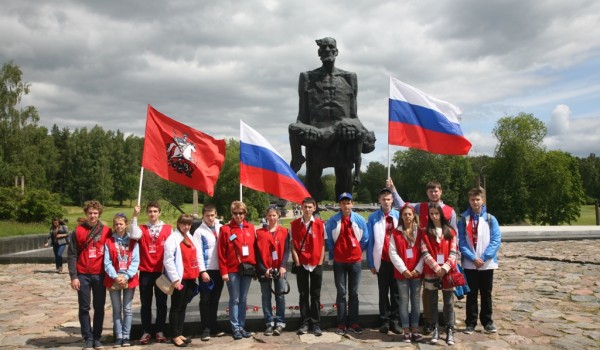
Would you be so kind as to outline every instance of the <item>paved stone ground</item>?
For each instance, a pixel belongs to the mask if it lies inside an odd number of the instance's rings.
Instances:
[[[456,349],[600,349],[600,240],[570,241],[503,243],[500,256],[501,269],[495,273],[494,306],[494,318],[499,331],[491,335],[484,334],[479,326],[471,336],[460,333],[464,326],[464,301],[456,301],[457,326]],[[52,265],[30,264],[0,265],[0,348],[57,348],[76,349],[82,346],[77,318],[76,295],[68,286],[68,275],[54,273]],[[361,335],[340,337],[329,330],[320,338],[309,335],[298,336],[291,332],[286,332],[280,337],[265,337],[259,332],[252,338],[235,341],[229,336],[214,338],[207,343],[195,338],[192,347],[219,349],[296,349],[411,348],[430,349],[447,346],[442,340],[438,345],[400,343],[397,335],[382,335],[375,329],[368,329]],[[375,313],[374,302],[367,303],[365,299],[376,298],[374,278],[364,270],[361,286],[361,314]],[[111,339],[112,327],[110,302],[107,297],[104,338],[107,349]],[[250,305],[259,303],[258,284],[253,282]],[[172,345],[151,343],[146,349],[173,349]],[[189,318],[197,317],[197,298],[189,307]],[[325,303],[331,303],[333,296],[327,291],[323,298]],[[260,318],[260,313],[249,310],[250,318]],[[134,309],[139,313],[139,299],[136,294]],[[287,302],[293,305],[297,297],[291,294]],[[324,282],[332,284],[332,276]],[[334,286],[327,286],[329,291],[335,290]],[[327,306],[323,313],[331,313]],[[225,291],[222,300],[228,299]],[[138,345],[131,348],[143,348]]]

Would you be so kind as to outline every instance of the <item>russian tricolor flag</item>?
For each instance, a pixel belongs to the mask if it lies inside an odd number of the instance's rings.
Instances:
[[[240,143],[240,181],[242,185],[259,191],[268,193],[301,205],[303,199],[310,196],[304,185],[287,163],[264,137],[247,125],[242,121],[240,121],[240,128],[241,132]]]
[[[462,112],[459,108],[445,101],[440,100],[394,78],[390,76],[389,121],[388,139],[390,144],[415,148],[437,154],[456,155],[467,155],[472,145],[463,135],[458,119]]]

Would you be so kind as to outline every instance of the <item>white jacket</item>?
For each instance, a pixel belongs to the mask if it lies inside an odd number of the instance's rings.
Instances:
[[[199,251],[203,258],[199,262],[200,271],[215,270],[219,270],[218,251],[217,247],[219,231],[222,225],[217,219],[215,222],[215,228],[216,232],[215,235],[203,220],[202,223],[193,234],[194,244]]]
[[[164,255],[163,259],[164,271],[170,281],[181,281],[183,276],[183,263],[180,245],[183,240],[183,236],[178,229],[175,229],[165,242],[164,249]],[[196,248],[198,262],[202,260],[201,251],[195,244],[192,237],[188,231],[187,235],[188,239]]]

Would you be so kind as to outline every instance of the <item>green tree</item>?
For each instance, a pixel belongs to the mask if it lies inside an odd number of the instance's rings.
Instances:
[[[587,157],[579,160],[580,168],[580,172],[586,197],[587,197],[586,202],[592,204],[599,200],[600,200],[600,159],[593,152]]]
[[[15,176],[24,176],[27,187],[51,189],[59,167],[57,163],[58,153],[52,141],[48,136],[48,129],[38,126],[39,116],[36,108],[32,106],[20,107],[22,97],[29,93],[30,84],[22,81],[22,72],[18,66],[10,62],[3,65],[0,71],[0,133],[2,137],[0,143],[0,177],[2,185],[7,186],[14,184]]]
[[[443,202],[454,207],[458,212],[460,203],[464,209],[468,203],[467,192],[473,185],[474,174],[469,159],[463,156],[438,155],[414,149],[403,151],[397,151],[394,156],[394,166],[391,174],[396,188],[401,196],[407,201],[415,202],[426,201],[426,185],[429,181],[436,180],[442,185],[443,195]]]
[[[523,205],[530,200],[532,195],[543,197],[544,193],[531,193],[534,172],[545,150],[542,143],[547,132],[546,125],[531,114],[521,113],[514,117],[504,117],[499,120],[493,132],[498,141],[495,153],[495,158],[491,165],[488,187],[487,201],[500,222],[507,224],[524,222],[532,210],[530,205]]]
[[[574,221],[580,216],[580,208],[584,201],[583,188],[577,159],[573,157],[569,154],[561,151],[551,151],[543,154],[534,171],[533,180],[530,185],[532,195],[528,201],[530,209],[529,217],[532,223],[539,223],[544,224],[557,225]]]
[[[366,171],[361,174],[361,183],[357,186],[356,191],[359,195],[360,201],[367,203],[377,203],[378,201],[379,192],[385,185],[387,177],[387,170],[385,166],[378,162],[370,162],[367,166]]]

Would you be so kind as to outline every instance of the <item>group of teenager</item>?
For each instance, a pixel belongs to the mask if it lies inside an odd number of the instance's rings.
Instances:
[[[296,333],[322,335],[320,295],[326,246],[332,263],[336,291],[336,334],[361,333],[358,293],[364,252],[371,272],[377,275],[379,295],[380,332],[399,334],[403,342],[420,342],[424,339],[419,330],[419,318],[423,302],[424,333],[431,333],[430,343],[439,341],[438,291],[442,290],[447,345],[454,344],[453,288],[443,288],[441,281],[457,264],[461,258],[470,289],[467,298],[465,334],[473,333],[478,317],[486,332],[496,332],[492,317],[492,300],[493,270],[497,268],[497,257],[501,236],[496,218],[486,213],[483,190],[475,188],[469,192],[470,208],[458,218],[453,209],[441,201],[442,188],[438,182],[430,182],[427,186],[428,202],[412,204],[404,202],[389,179],[379,194],[380,208],[366,219],[353,211],[353,198],[349,192],[338,196],[339,211],[325,223],[316,216],[317,204],[313,198],[305,198],[301,205],[302,216],[292,221],[289,230],[279,225],[281,212],[276,206],[267,209],[263,226],[257,229],[245,219],[249,211],[242,201],[234,201],[230,207],[231,221],[220,224],[214,204],[204,204],[201,222],[190,215],[180,214],[175,229],[160,220],[160,204],[151,201],[146,207],[149,222],[138,225],[139,206],[135,206],[131,222],[122,212],[114,216],[112,230],[99,221],[103,208],[98,201],[89,201],[84,208],[86,219],[71,234],[68,255],[68,264],[72,288],[78,292],[79,318],[85,349],[100,349],[105,297],[108,289],[113,309],[113,329],[115,345],[129,346],[135,288],[139,287],[143,334],[139,341],[143,346],[151,341],[166,342],[167,294],[157,286],[157,279],[166,278],[172,286],[169,320],[171,342],[178,347],[187,347],[193,340],[183,335],[186,307],[196,294],[200,294],[201,341],[225,334],[217,325],[218,306],[223,288],[227,286],[229,295],[228,318],[232,337],[236,340],[253,336],[245,329],[248,291],[253,280],[260,282],[266,336],[279,335],[285,330],[285,295],[289,290],[287,273],[295,274],[299,298],[300,326]],[[288,272],[286,266],[291,254],[293,268]],[[156,311],[154,324],[151,317],[154,299]],[[93,323],[90,318],[90,308],[94,308]],[[481,295],[481,311],[477,305]]]

